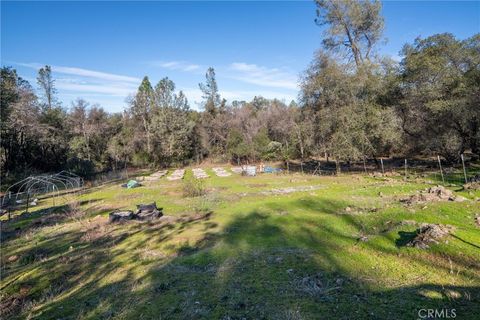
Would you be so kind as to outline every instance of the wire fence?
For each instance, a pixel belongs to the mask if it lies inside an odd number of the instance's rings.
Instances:
[[[431,160],[425,160],[421,161],[404,159],[403,167],[398,165],[398,161],[388,165],[385,165],[383,159],[381,161],[381,166],[382,174],[387,169],[400,175],[406,180],[413,180],[423,179],[432,182],[445,185],[461,185],[469,182],[480,173],[480,166],[464,162],[462,156],[462,162],[458,164],[449,164],[437,157],[437,161]]]
[[[369,159],[361,162],[349,163],[338,163],[320,159],[304,162],[292,161],[284,165],[280,174],[285,174],[299,172],[306,174],[320,175],[353,174],[361,174],[369,176],[402,178],[407,181],[411,181],[440,184],[447,186],[460,186],[471,181],[480,181],[480,163],[468,162],[462,158],[462,163],[450,164],[438,157],[435,159],[411,159],[389,158]],[[84,185],[83,179],[66,171],[53,175],[31,176],[11,186],[0,200],[0,216],[8,211],[17,210],[23,207],[28,211],[29,206],[35,206],[50,197],[54,206],[55,199],[68,194],[70,189],[76,194]],[[92,180],[85,182],[86,187],[95,187],[127,179],[129,175],[127,169],[97,174]],[[12,188],[17,184],[18,188]]]
[[[97,186],[103,185],[110,182],[126,179],[128,178],[128,172],[125,168],[125,170],[118,170],[106,172],[99,173],[94,176],[93,179],[89,180],[87,183],[88,186],[96,187]]]
[[[448,163],[439,157],[436,159],[415,159],[393,158],[366,159],[361,162],[346,162],[338,163],[324,159],[307,161],[303,163],[293,162],[289,163],[288,167],[290,172],[302,172],[307,174],[320,175],[335,175],[340,173],[369,175],[374,176],[400,176],[407,180],[414,180],[423,179],[426,181],[447,185],[462,185],[474,179],[479,179],[480,171],[480,163],[476,164],[470,161],[465,161],[455,164]]]

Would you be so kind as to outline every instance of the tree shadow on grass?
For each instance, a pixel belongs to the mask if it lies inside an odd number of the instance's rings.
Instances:
[[[395,243],[397,247],[402,247],[407,246],[407,244],[411,242],[417,235],[418,234],[417,231],[400,231],[398,232],[399,238],[395,240]]]
[[[456,239],[475,248],[480,249],[480,246],[478,245],[465,240],[457,236],[457,235],[452,234],[449,236],[451,236]]]
[[[153,222],[118,225],[106,241],[80,246],[74,250],[62,252],[61,257],[44,265],[36,264],[37,272],[16,284],[19,288],[41,282],[46,284],[41,291],[52,296],[31,309],[33,318],[44,319],[60,318],[67,319],[268,319],[416,319],[420,309],[435,308],[455,308],[458,318],[474,320],[480,309],[480,288],[475,280],[472,286],[423,283],[404,286],[398,278],[394,285],[386,285],[382,277],[365,271],[368,265],[354,249],[354,239],[334,226],[308,223],[304,218],[283,221],[267,212],[254,210],[235,217],[217,232],[201,229],[202,225],[209,222],[212,216],[166,224]],[[176,255],[165,257],[145,256],[145,250],[151,242],[167,241],[194,229],[203,231],[203,237],[194,243],[186,243],[179,247]],[[340,202],[317,200],[321,203],[294,202],[300,208],[309,207],[329,215],[345,205]],[[49,247],[62,242],[80,243],[81,233],[58,234],[49,240]],[[342,215],[337,219],[357,231],[361,226],[354,217]],[[365,243],[364,247],[379,255],[394,256],[393,252]],[[424,261],[431,268],[438,268],[434,261]],[[399,257],[405,263],[410,257]]]
[[[63,205],[52,206],[21,214],[1,223],[1,229],[0,240],[5,245],[10,240],[29,232],[34,231],[37,229],[63,223],[72,217],[68,213],[71,211],[70,204],[61,204]],[[77,202],[79,206],[83,206],[83,205],[97,202],[103,199],[92,199]]]

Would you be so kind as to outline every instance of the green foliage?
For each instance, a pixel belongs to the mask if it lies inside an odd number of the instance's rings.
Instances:
[[[271,142],[266,128],[262,128],[264,129],[260,129],[253,139],[254,156],[255,158],[266,159],[270,156],[269,155],[268,147]]]
[[[480,78],[480,36],[476,35],[463,41],[456,40],[453,35],[446,33],[434,35],[425,39],[417,38],[413,44],[406,45],[403,50],[402,71],[402,92],[403,98],[399,109],[405,132],[416,141],[416,147],[437,152],[441,154],[450,161],[458,160],[460,154],[469,148],[475,153],[479,153],[480,112],[479,101],[480,82],[475,80]]]
[[[151,155],[145,151],[141,150],[138,151],[132,154],[131,159],[131,164],[136,167],[152,167],[153,165],[154,164],[150,162]]]
[[[325,27],[323,45],[327,50],[334,51],[346,51],[349,56],[353,57],[358,68],[365,62],[370,60],[372,52],[375,46],[381,39],[384,26],[384,20],[381,14],[381,3],[377,0],[372,1],[338,0],[316,0],[317,12],[316,24]]]
[[[94,177],[94,176],[96,172],[96,168],[93,162],[89,160],[75,157],[69,157],[69,158],[66,164],[66,168],[70,171],[80,176],[88,179]]]
[[[307,71],[302,86],[302,99],[309,110],[319,121],[313,124],[319,129],[313,131],[319,136],[315,139],[322,145],[322,149],[332,155],[339,160],[359,160],[366,156],[387,155],[400,149],[401,133],[400,121],[392,106],[382,106],[384,74],[381,65],[365,64],[353,74],[348,65],[340,64],[325,52],[320,52],[316,57],[312,65]],[[320,91],[321,95],[316,94]]]
[[[203,94],[204,104],[204,108],[206,112],[213,116],[215,116],[221,103],[220,96],[218,92],[218,88],[215,76],[215,71],[213,67],[209,67],[205,76],[206,80],[204,84],[202,83],[198,85]]]
[[[50,66],[46,65],[45,67],[40,68],[37,78],[37,84],[38,84],[44,100],[43,107],[47,109],[50,109],[57,106],[57,102],[56,95],[57,91],[55,87],[54,80],[52,74],[52,70]]]
[[[240,164],[241,160],[247,158],[250,154],[250,149],[248,145],[245,141],[243,136],[241,132],[235,129],[231,129],[229,133],[226,145],[230,158],[238,164]]]
[[[152,131],[153,150],[152,159],[155,163],[165,166],[177,163],[181,163],[192,157],[194,149],[192,144],[195,124],[189,117],[189,112],[188,103],[182,91],[177,94],[174,92],[175,86],[173,82],[166,77],[158,83],[155,90],[155,108],[152,114],[150,127]]]
[[[203,179],[197,179],[191,176],[187,176],[183,181],[182,186],[183,196],[186,197],[199,197],[205,195],[207,191],[206,189],[205,182]]]
[[[263,156],[265,160],[277,160],[281,158],[282,150],[282,144],[279,142],[275,141],[271,141],[267,146]]]

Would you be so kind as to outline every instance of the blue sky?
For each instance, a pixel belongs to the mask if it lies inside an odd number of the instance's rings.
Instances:
[[[47,63],[52,66],[60,99],[66,107],[76,98],[81,97],[92,103],[98,103],[109,111],[121,111],[126,105],[126,97],[135,91],[144,75],[148,75],[153,84],[166,75],[175,82],[178,89],[184,90],[193,108],[197,108],[202,96],[197,84],[203,81],[206,69],[211,65],[215,68],[220,91],[227,100],[249,100],[255,95],[262,95],[268,98],[295,99],[298,93],[298,77],[310,62],[322,39],[322,30],[314,24],[315,8],[313,1],[279,2],[152,2],[39,2],[1,1],[1,64],[12,66],[35,87],[36,70]],[[386,44],[379,48],[380,53],[397,57],[403,45],[418,36],[424,37],[441,32],[451,32],[461,39],[469,37],[480,31],[480,2],[424,2],[388,1],[383,4]]]

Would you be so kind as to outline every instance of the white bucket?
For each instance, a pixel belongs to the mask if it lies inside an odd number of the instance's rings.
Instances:
[[[250,176],[256,176],[256,166],[246,166],[244,172],[245,170],[245,175]]]

